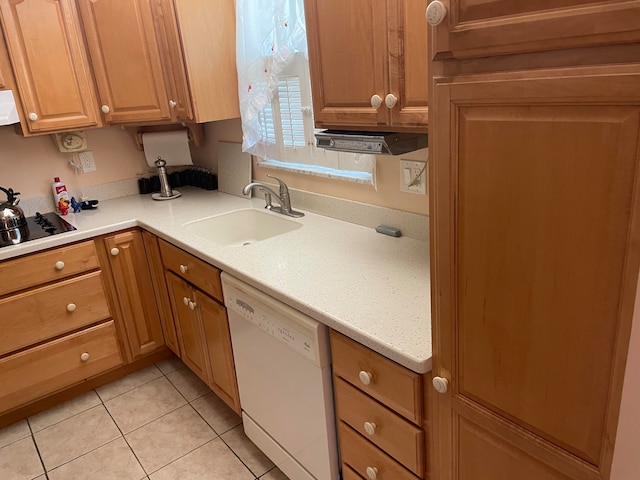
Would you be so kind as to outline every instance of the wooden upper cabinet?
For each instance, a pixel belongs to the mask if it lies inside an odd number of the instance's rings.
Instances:
[[[432,230],[431,248],[434,349],[434,374],[449,379],[449,390],[437,395],[434,423],[441,480],[569,480],[609,479],[640,261],[640,88],[640,66],[628,65],[560,69],[435,79],[431,152]]]
[[[318,128],[374,130],[424,130],[427,124],[427,36],[424,12],[428,0],[358,0],[346,2],[338,0],[305,0],[305,5],[315,123]],[[391,96],[396,97],[396,104],[389,109],[384,100],[393,101]],[[379,100],[380,106],[375,108],[375,100]]]
[[[541,1],[519,0],[449,0],[447,15],[443,22],[434,28],[432,37],[434,58],[463,58],[551,50],[567,48],[635,42],[640,41],[640,0],[547,0]]]
[[[233,0],[216,1],[204,0],[78,0],[105,117],[108,123],[134,123],[184,121],[204,122],[239,117],[235,58],[235,10]]]
[[[102,111],[108,123],[125,123],[129,122],[170,120],[169,94],[165,81],[160,47],[156,35],[152,5],[152,0],[80,0],[79,3],[101,101]]]
[[[78,128],[101,126],[94,87],[80,27],[80,23],[74,0],[0,0],[0,14],[18,91],[23,108],[25,134],[40,133]]]

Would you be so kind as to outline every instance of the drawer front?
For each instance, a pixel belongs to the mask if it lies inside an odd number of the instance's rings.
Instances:
[[[342,465],[342,479],[345,480],[363,480],[361,476],[357,474],[354,470],[344,463]]]
[[[83,276],[60,282],[0,300],[0,333],[0,355],[31,345],[105,319],[111,316],[108,304],[103,287],[101,272],[94,272]]]
[[[4,385],[0,392],[0,413],[22,405],[101,373],[121,365],[123,361],[118,345],[114,323],[111,321],[10,356],[0,360],[0,385]],[[83,360],[84,353],[89,357]]]
[[[343,464],[346,464],[353,469],[352,477],[347,476],[343,470],[344,478],[361,478],[368,479],[371,477],[367,473],[367,468],[376,470],[375,478],[378,480],[418,480],[422,477],[417,477],[388,455],[364,439],[348,426],[341,422],[339,424],[339,432],[342,458]]]
[[[220,278],[220,270],[163,240],[160,240],[160,248],[164,267],[172,271],[185,280],[201,289],[219,301],[223,303],[222,288]]]
[[[423,399],[422,395],[423,379],[421,375],[415,373],[332,330],[331,335],[332,358],[334,374],[339,376],[369,395],[377,399],[417,425],[421,425],[423,418]],[[370,380],[369,385],[364,384],[360,377],[369,375]]]
[[[99,268],[99,263],[93,240],[85,242],[58,248],[40,253],[26,256],[13,260],[8,260],[0,263],[0,278],[5,279],[0,284],[0,296],[49,282],[65,278]]]
[[[418,475],[422,475],[425,469],[424,444],[424,431],[393,412],[341,379],[336,377],[334,384],[338,415],[339,419],[350,426],[368,440],[375,444],[409,469]],[[373,427],[373,431],[367,431],[367,427]]]

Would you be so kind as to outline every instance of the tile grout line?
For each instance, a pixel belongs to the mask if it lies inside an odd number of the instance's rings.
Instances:
[[[44,463],[44,461],[40,452],[40,450],[36,441],[34,433],[28,418],[25,418],[26,422],[29,429],[30,435],[29,435],[32,441],[41,464],[45,477],[47,480],[49,479],[48,472]]]

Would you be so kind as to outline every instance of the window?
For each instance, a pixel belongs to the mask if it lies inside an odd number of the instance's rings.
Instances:
[[[303,6],[303,0],[237,0],[236,8],[237,22],[237,56],[240,102],[243,132],[243,150],[262,158],[259,164],[265,167],[347,180],[375,185],[375,156],[326,151],[315,147],[314,125]]]

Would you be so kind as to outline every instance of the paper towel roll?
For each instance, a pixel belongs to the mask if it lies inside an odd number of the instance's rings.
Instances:
[[[191,165],[193,164],[189,148],[188,130],[173,131],[156,133],[143,133],[142,138],[146,160],[149,166],[155,167],[156,160],[160,157],[165,160],[167,166],[186,165]]]

